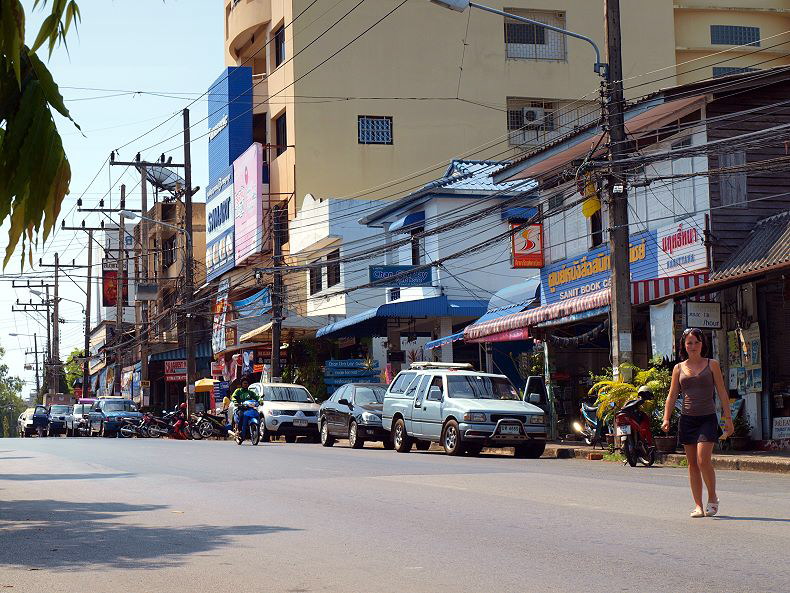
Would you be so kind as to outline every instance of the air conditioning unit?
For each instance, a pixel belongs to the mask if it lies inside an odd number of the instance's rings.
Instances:
[[[535,107],[525,107],[523,110],[524,130],[531,130],[543,129],[544,127],[546,112],[543,108]]]

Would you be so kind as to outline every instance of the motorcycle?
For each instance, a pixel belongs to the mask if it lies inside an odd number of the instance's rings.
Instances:
[[[653,466],[656,456],[656,448],[650,428],[650,417],[640,409],[645,402],[653,399],[653,394],[647,386],[639,387],[637,398],[627,402],[615,417],[616,441],[622,450],[628,464],[632,467],[636,466],[638,462],[647,467]]]
[[[247,400],[242,403],[239,409],[240,421],[236,431],[236,444],[241,445],[245,437],[244,431],[242,427],[246,424],[247,432],[252,445],[258,445],[260,438],[260,414],[257,408],[258,403],[253,400]]]
[[[224,416],[212,414],[204,411],[196,415],[194,419],[194,424],[193,435],[199,435],[200,438],[208,438],[212,436],[216,436],[226,438],[229,433],[229,428],[227,420]]]
[[[186,404],[182,404],[174,410],[170,412],[163,412],[162,417],[152,416],[148,425],[148,432],[151,437],[158,438],[164,436],[169,436],[176,439],[183,440],[192,438],[188,426],[185,413]]]
[[[595,447],[596,444],[600,444],[603,449],[606,443],[606,424],[597,416],[598,406],[590,405],[586,402],[582,400],[580,411],[584,424],[583,426],[579,421],[573,421],[573,427],[575,431],[581,435],[586,445]]]
[[[123,438],[140,437],[147,437],[148,435],[144,422],[144,418],[137,419],[131,418],[124,418],[122,421],[123,423],[118,432],[119,436]]]

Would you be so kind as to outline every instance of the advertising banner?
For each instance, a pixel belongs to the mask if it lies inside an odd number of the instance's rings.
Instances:
[[[113,259],[105,258],[102,262],[102,307],[115,307],[117,304],[118,287],[119,282],[118,261]],[[121,281],[123,292],[123,304],[128,306],[128,282]]]
[[[214,309],[214,314],[212,338],[212,351],[216,354],[224,351],[226,347],[225,331],[229,305],[228,300],[228,294],[230,286],[230,279],[220,281]]]
[[[700,214],[677,223],[660,228],[656,232],[657,256],[658,268],[656,277],[661,278],[676,276],[704,270],[708,268],[706,248],[704,242],[704,235],[705,223],[704,214]]]
[[[211,85],[208,90],[208,166],[209,170],[208,187],[212,186],[225,175],[228,167],[232,166],[233,162],[253,142],[252,121],[253,116],[252,77],[252,68],[248,66],[224,68],[220,75]]]
[[[222,378],[224,370],[224,360],[217,362],[211,362],[211,374],[212,378],[220,380]]]
[[[237,301],[233,301],[233,307],[238,318],[243,319],[262,316],[271,310],[271,297],[269,288],[267,287],[245,299]]]
[[[234,188],[235,245],[235,260],[238,265],[251,256],[261,252],[263,243],[262,171],[263,163],[263,152],[262,145],[255,142],[239,157],[233,162]]]
[[[206,191],[206,266],[207,280],[211,280],[221,275],[235,266],[234,214],[233,185],[233,167],[228,167],[223,176]]]
[[[403,265],[374,265],[369,267],[369,282],[376,282],[378,286],[389,287],[419,287],[432,286],[433,280],[432,268],[427,268],[418,270],[412,273],[395,278],[392,277],[415,268],[415,266]]]
[[[511,244],[513,260],[513,268],[542,268],[544,264],[543,243],[543,224],[533,224],[522,229],[513,235]],[[511,229],[517,228],[521,225],[515,224],[511,224]]]
[[[185,382],[186,380],[187,367],[186,360],[170,360],[164,361],[165,377],[165,382]]]
[[[242,374],[247,375],[253,373],[253,369],[255,362],[255,351],[243,351],[242,356]]]

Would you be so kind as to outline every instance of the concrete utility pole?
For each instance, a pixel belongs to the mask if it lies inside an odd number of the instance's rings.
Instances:
[[[37,334],[35,333],[33,334],[34,340],[34,349],[35,367],[36,389],[36,398],[40,395],[41,386],[40,385],[39,372],[38,353],[39,355],[37,344]]]
[[[630,255],[628,213],[628,199],[623,167],[617,162],[625,157],[627,152],[623,110],[624,104],[619,0],[605,0],[607,51],[608,56],[606,106],[610,146],[609,156],[612,163],[608,179],[611,273],[612,362],[615,374],[623,362],[632,362],[632,325],[630,287]]]
[[[141,301],[140,325],[138,333],[141,362],[141,405],[146,401],[145,396],[149,396],[148,388],[143,386],[148,384],[148,344],[149,340],[148,331],[148,300]],[[140,228],[141,270],[144,284],[148,285],[148,223],[146,219],[141,219]],[[143,216],[148,216],[147,191],[147,168],[143,163],[140,167],[141,179],[141,208]]]
[[[113,390],[117,395],[121,394],[122,385],[121,376],[122,371],[123,349],[121,346],[123,338],[122,334],[124,310],[124,287],[126,286],[125,251],[125,218],[121,215],[118,225],[118,248],[116,284],[116,321],[115,325],[116,337],[116,353],[114,386]],[[120,202],[122,210],[125,208],[125,196],[126,188],[123,183],[120,188],[121,194]]]
[[[185,214],[186,246],[185,253],[186,274],[184,306],[185,310],[185,325],[186,374],[186,384],[188,399],[188,413],[193,413],[195,406],[195,394],[192,390],[196,369],[196,363],[192,322],[192,303],[194,288],[194,273],[192,228],[192,196],[189,109],[183,109],[184,144]]]
[[[90,356],[90,340],[91,322],[92,266],[93,231],[89,229],[88,234],[87,276],[86,297],[85,330],[84,345],[83,378],[82,393],[85,398],[90,397],[90,366],[89,362]]]
[[[50,383],[51,395],[54,398],[58,392],[60,371],[59,344],[59,254],[55,252],[54,257],[55,261],[54,274],[54,294],[52,324],[52,353]],[[47,289],[47,300],[49,303],[48,287]]]
[[[270,381],[277,382],[281,381],[280,372],[280,358],[283,284],[281,268],[282,264],[282,240],[281,220],[278,208],[273,208],[269,210],[272,217],[272,238],[273,244],[272,261],[274,269],[273,274],[273,284],[271,298],[272,305],[271,352],[270,364],[271,368],[271,374]]]

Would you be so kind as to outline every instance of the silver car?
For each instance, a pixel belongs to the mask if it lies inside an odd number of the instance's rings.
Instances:
[[[300,385],[280,383],[255,383],[249,387],[261,397],[262,402],[258,409],[261,415],[262,430],[261,439],[265,442],[272,438],[285,437],[286,442],[293,443],[298,436],[306,436],[315,442],[319,441],[318,418],[319,405],[306,388]]]
[[[476,372],[471,369],[471,365],[432,363],[414,363],[411,368],[398,374],[385,395],[382,420],[384,429],[390,430],[396,451],[407,452],[415,445],[420,449],[427,449],[431,442],[440,443],[448,455],[477,454],[486,446],[513,447],[515,456],[525,458],[539,458],[545,450],[547,431],[546,419],[542,409],[524,400],[506,376]]]

